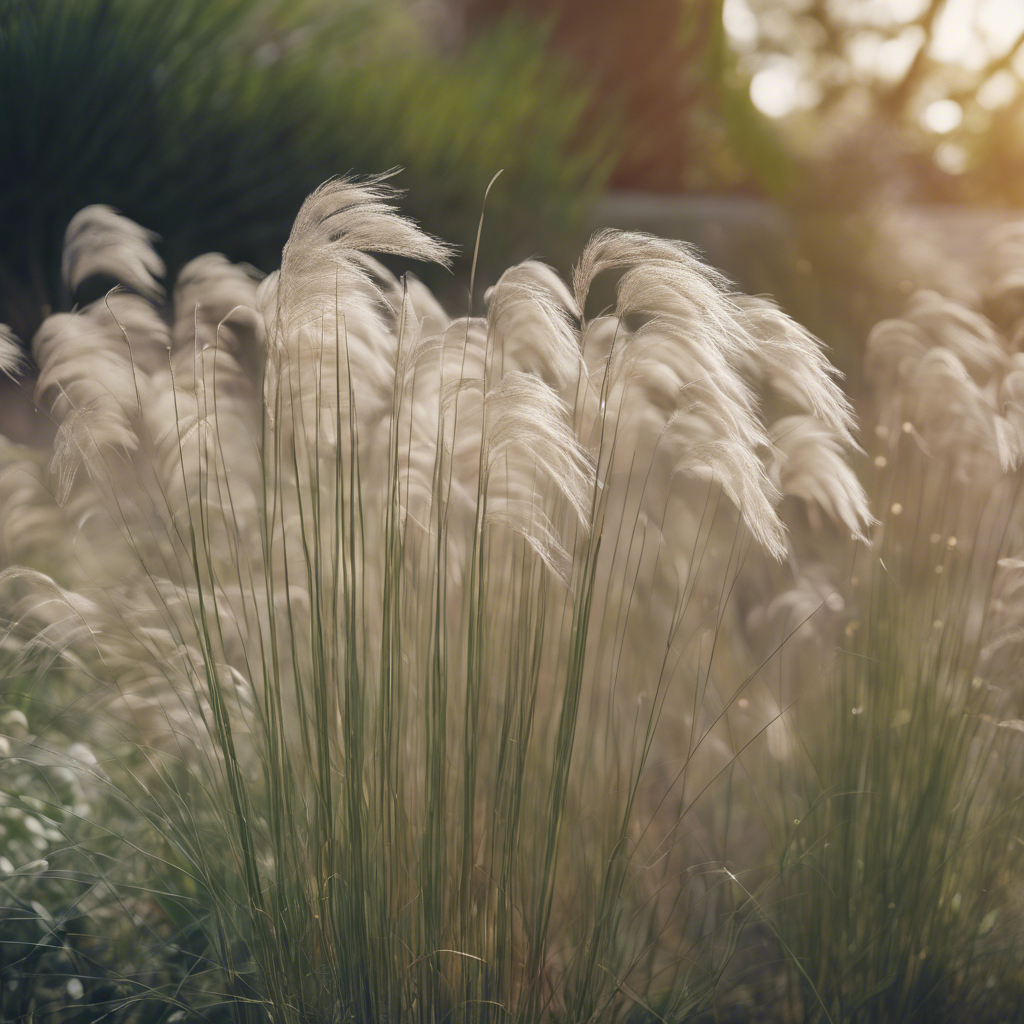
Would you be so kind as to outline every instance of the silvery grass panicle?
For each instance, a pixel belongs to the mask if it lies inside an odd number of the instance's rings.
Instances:
[[[991,239],[986,276],[976,309],[927,291],[912,296],[901,319],[878,324],[868,341],[867,370],[873,385],[877,412],[875,467],[885,484],[886,533],[900,536],[897,557],[918,586],[946,595],[959,591],[964,604],[957,619],[969,642],[981,644],[980,674],[986,678],[989,660],[1015,644],[1022,610],[1012,596],[1019,590],[1014,567],[1024,551],[1024,520],[1020,501],[1021,471],[1024,460],[1024,357],[1019,350],[1024,326],[1021,314],[1022,246],[1020,228],[1006,228]]]
[[[692,850],[679,834],[695,800],[736,754],[729,709],[759,664],[733,642],[729,596],[741,570],[786,563],[793,550],[779,507],[784,500],[821,529],[862,536],[869,523],[865,496],[844,457],[853,444],[851,411],[817,342],[767,301],[737,296],[684,245],[633,233],[601,232],[586,246],[569,289],[549,267],[531,260],[507,271],[488,292],[486,315],[452,319],[411,274],[399,280],[367,252],[446,262],[449,250],[398,215],[383,181],[333,180],[316,191],[300,210],[277,272],[263,279],[212,254],[184,267],[168,307],[159,306],[158,263],[146,233],[110,210],[90,208],[74,218],[65,263],[69,289],[99,270],[131,288],[45,322],[33,342],[41,396],[60,423],[51,466],[55,496],[74,535],[73,557],[56,580],[25,569],[7,574],[23,591],[16,624],[109,685],[101,705],[111,724],[146,747],[161,776],[166,828],[227,929],[244,937],[275,1017],[481,1019],[497,1004],[517,1019],[538,1021],[549,1009],[577,1020],[613,1015],[639,994],[680,1010],[710,990],[715,958],[693,951],[710,889],[687,881]],[[593,279],[619,273],[615,310],[586,314]],[[752,693],[749,738],[779,712]]]

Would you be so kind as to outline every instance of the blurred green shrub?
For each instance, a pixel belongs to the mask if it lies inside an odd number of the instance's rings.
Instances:
[[[618,114],[617,146],[609,152],[611,186],[619,189],[670,194],[697,191],[779,194],[792,187],[792,154],[772,123],[752,105],[748,82],[726,40],[721,0],[645,0],[633,3],[602,0],[446,0],[452,7],[463,10],[470,31],[478,31],[515,12],[547,27],[547,52],[569,57],[576,81],[587,83],[592,98],[581,116],[581,132],[600,137],[607,127],[610,115]]]
[[[543,49],[543,29],[511,16],[472,40],[458,56],[446,62],[425,52],[406,54],[398,59],[342,60],[323,74],[335,101],[319,108],[317,120],[307,129],[302,148],[307,152],[335,153],[335,166],[377,172],[398,166],[405,168],[395,183],[409,191],[402,208],[431,231],[459,245],[470,262],[485,188],[499,168],[504,172],[489,195],[480,257],[482,266],[493,273],[503,271],[512,261],[536,254],[557,261],[562,249],[575,249],[589,208],[610,168],[607,157],[613,124],[605,135],[581,142],[576,128],[590,98],[582,89],[570,87],[569,69]],[[443,291],[443,276],[427,282]]]
[[[183,0],[167,5],[151,0],[0,0],[0,318],[24,338],[32,333],[47,309],[69,304],[56,275],[63,232],[72,214],[90,203],[109,203],[160,233],[170,272],[196,253],[215,248],[268,270],[276,265],[292,218],[309,189],[333,174],[407,168],[397,182],[410,192],[405,208],[430,230],[471,251],[485,187],[497,169],[506,172],[488,210],[488,242],[504,267],[511,253],[547,253],[580,222],[602,174],[595,145],[580,150],[574,137],[577,114],[585,100],[541,53],[540,31],[506,21],[458,55],[444,59],[389,22],[389,5],[249,4],[242,0]]]

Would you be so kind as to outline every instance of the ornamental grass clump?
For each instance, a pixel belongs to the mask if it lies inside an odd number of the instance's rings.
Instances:
[[[302,205],[277,272],[265,278],[212,254],[186,265],[165,305],[149,237],[108,209],[85,209],[71,225],[64,257],[68,288],[99,272],[128,285],[83,308],[49,317],[31,343],[40,371],[36,394],[58,421],[47,494],[36,469],[4,475],[7,519],[40,524],[3,556],[9,678],[39,657],[54,666],[43,678],[87,727],[111,781],[149,827],[152,869],[209,934],[212,959],[246,980],[232,989],[243,1004],[275,1021],[614,1020],[635,1008],[678,1018],[708,1002],[731,946],[727,876],[706,868],[710,831],[700,801],[780,710],[751,684],[761,664],[741,641],[730,596],[741,574],[782,579],[792,550],[786,508],[836,535],[863,535],[869,522],[864,494],[843,457],[853,443],[851,411],[817,342],[767,302],[737,296],[684,245],[634,233],[600,232],[583,251],[570,287],[538,261],[513,266],[488,290],[486,314],[452,318],[411,274],[398,281],[371,253],[446,263],[450,250],[397,214],[386,183],[331,180]],[[592,281],[606,272],[619,274],[615,309],[587,310]]]
[[[991,277],[970,305],[926,290],[912,296],[901,318],[878,324],[867,341],[866,366],[874,410],[873,482],[880,520],[871,542],[855,563],[845,621],[835,632],[835,685],[813,706],[828,708],[817,729],[804,718],[808,754],[782,810],[788,828],[780,854],[782,893],[778,916],[807,1019],[839,1021],[1005,1019],[1021,1006],[1021,854],[1024,829],[1021,776],[1024,697],[1019,676],[1022,610],[1021,394],[1021,234],[1008,230],[993,243]]]

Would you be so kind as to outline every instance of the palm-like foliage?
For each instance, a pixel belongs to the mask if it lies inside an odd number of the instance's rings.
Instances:
[[[57,271],[64,228],[76,211],[92,203],[111,204],[162,235],[167,263],[175,271],[194,253],[212,248],[267,269],[275,264],[296,208],[319,180],[342,171],[383,172],[402,163],[422,220],[462,244],[471,246],[484,187],[499,167],[508,170],[491,212],[502,250],[514,241],[524,250],[547,246],[575,227],[601,174],[595,148],[573,154],[574,123],[581,103],[554,71],[540,67],[536,34],[514,26],[499,27],[486,41],[450,61],[409,43],[396,52],[381,44],[378,14],[359,4],[303,8],[305,25],[291,4],[252,5],[238,0],[162,4],[147,0],[43,0],[29,5],[6,0],[0,6],[0,142],[5,156],[0,173],[0,320],[28,339],[48,311],[68,304]]]

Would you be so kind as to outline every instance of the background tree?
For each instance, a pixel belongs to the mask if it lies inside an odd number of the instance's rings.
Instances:
[[[866,192],[883,188],[902,198],[1022,202],[1024,190],[1013,163],[1021,148],[1020,92],[1024,65],[1024,5],[999,0],[726,0],[723,16],[729,39],[749,80],[753,101],[765,112],[785,120],[791,140],[805,160],[817,165],[826,196],[858,202]]]
[[[602,140],[609,156],[611,187],[652,192],[777,190],[785,185],[788,167],[785,152],[772,130],[750,104],[745,83],[736,75],[734,55],[727,45],[722,23],[722,0],[646,0],[642,3],[623,3],[619,0],[449,0],[450,8],[462,17],[464,29],[471,34],[514,12],[547,27],[550,50],[570,60],[593,97],[581,123],[581,138]]]

